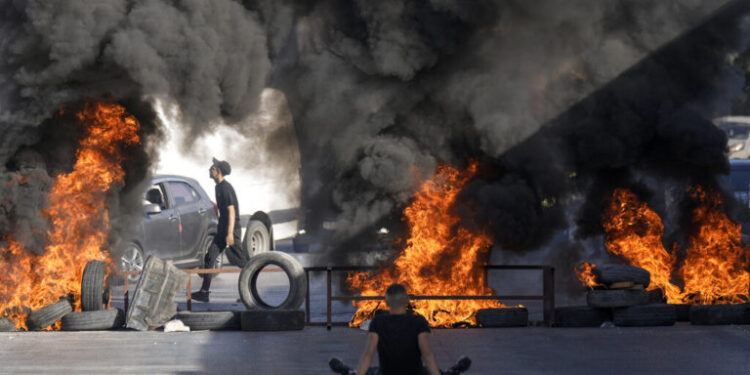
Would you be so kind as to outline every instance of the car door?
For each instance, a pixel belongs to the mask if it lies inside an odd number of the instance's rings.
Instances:
[[[151,186],[146,192],[145,199],[147,203],[157,204],[161,207],[161,212],[152,214],[144,213],[143,227],[144,233],[144,237],[142,245],[144,252],[148,255],[150,254],[163,259],[172,259],[178,255],[180,239],[179,226],[179,218],[167,194],[163,183],[158,183]]]
[[[180,257],[186,257],[191,256],[201,250],[203,250],[198,248],[202,245],[200,242],[203,237],[205,229],[203,221],[206,210],[201,204],[200,194],[187,183],[182,181],[168,181],[167,188],[175,204],[175,208],[179,217],[181,225],[180,232]]]

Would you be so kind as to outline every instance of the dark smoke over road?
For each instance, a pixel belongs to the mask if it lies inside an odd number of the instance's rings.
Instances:
[[[725,105],[741,94],[745,76],[729,62],[744,49],[744,6],[738,1],[665,0],[656,2],[608,1],[461,1],[457,0],[315,1],[269,0],[247,1],[77,1],[1,1],[0,18],[0,177],[3,181],[0,235],[11,233],[29,243],[43,241],[26,232],[45,225],[38,214],[51,178],[67,169],[74,153],[76,136],[54,116],[61,107],[103,97],[122,102],[144,123],[142,156],[135,157],[124,192],[139,192],[135,186],[146,177],[150,163],[157,158],[161,124],[151,107],[156,99],[177,107],[187,142],[221,123],[238,126],[255,111],[262,88],[269,86],[283,91],[291,108],[302,160],[303,204],[311,230],[326,223],[336,231],[336,242],[344,246],[380,222],[398,223],[403,208],[421,180],[431,176],[438,162],[462,167],[472,158],[485,165],[479,179],[468,186],[457,209],[473,224],[492,231],[497,244],[509,249],[533,249],[548,240],[555,230],[577,224],[581,233],[594,233],[600,201],[614,182],[635,185],[642,174],[665,174],[682,184],[691,179],[710,179],[725,170],[724,139],[709,122],[712,117],[728,111]],[[33,170],[40,178],[24,186],[16,182]],[[730,17],[705,25],[717,11]],[[574,196],[585,196],[582,203],[570,203]],[[122,201],[136,198],[120,193]],[[20,205],[19,196],[31,197]]]
[[[10,234],[33,250],[41,248],[45,224],[39,209],[45,207],[50,178],[71,168],[77,142],[75,126],[56,114],[63,107],[75,108],[84,100],[108,99],[124,103],[143,125],[141,139],[146,139],[140,155],[133,155],[123,199],[137,201],[139,192],[134,186],[145,179],[151,160],[157,159],[160,128],[152,106],[154,99],[176,105],[188,139],[214,128],[219,121],[232,123],[245,118],[256,108],[261,90],[265,87],[270,66],[267,54],[265,33],[256,16],[234,1],[176,1],[74,0],[70,1],[0,1],[0,166],[0,197],[0,237]],[[113,202],[110,206],[116,211],[119,206],[127,211],[112,214],[117,218],[140,213],[140,203],[123,205]],[[112,226],[128,227],[127,219],[121,224],[115,219]],[[130,190],[137,192],[130,198],[125,197]]]

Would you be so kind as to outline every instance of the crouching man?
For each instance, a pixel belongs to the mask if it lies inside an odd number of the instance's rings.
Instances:
[[[468,369],[471,363],[468,357],[462,357],[458,363],[445,372],[441,372],[438,367],[431,347],[429,338],[430,330],[427,322],[422,316],[408,312],[409,299],[406,289],[401,284],[392,284],[387,289],[385,298],[390,314],[376,315],[370,323],[366,347],[358,368],[357,374],[380,375],[392,375],[396,374],[411,375],[427,374],[432,375],[447,375],[458,374]],[[332,370],[340,374],[354,374],[355,372],[344,364],[337,358],[333,358],[329,363]],[[379,356],[380,367],[370,368],[376,349]]]

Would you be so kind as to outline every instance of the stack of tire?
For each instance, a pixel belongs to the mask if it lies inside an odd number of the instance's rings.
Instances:
[[[62,317],[62,330],[73,331],[105,330],[121,328],[124,324],[125,320],[123,311],[117,308],[113,309],[109,307],[110,294],[109,289],[109,279],[105,278],[106,270],[106,263],[94,260],[88,262],[84,269],[81,286],[81,312],[71,312]]]
[[[305,313],[300,308],[304,300],[307,287],[307,279],[303,268],[296,259],[285,253],[275,251],[260,253],[252,257],[243,268],[240,274],[238,283],[240,298],[248,309],[240,313],[240,326],[243,331],[280,331],[303,330],[305,322]],[[257,279],[263,268],[270,265],[279,266],[286,274],[290,283],[288,296],[279,306],[271,306],[261,299],[257,287]]]
[[[85,266],[82,278],[81,291],[81,312],[73,312],[73,307],[70,300],[66,298],[62,298],[55,303],[29,313],[26,322],[28,330],[42,330],[62,320],[62,330],[71,331],[103,330],[121,328],[124,323],[124,315],[121,309],[108,309],[109,303],[109,284],[105,279],[106,267],[105,263],[100,261],[90,261]]]
[[[589,291],[587,295],[587,306],[580,306],[562,307],[555,309],[555,326],[560,327],[596,327],[607,321],[611,321],[617,326],[666,326],[673,325],[676,320],[676,310],[674,305],[664,304],[659,296],[655,298],[646,291],[650,281],[650,273],[642,268],[624,265],[605,264],[594,267],[592,271],[596,277],[596,281],[603,286]]]
[[[174,318],[180,320],[193,331],[206,330],[234,330],[241,329],[245,331],[277,331],[300,330],[304,328],[305,316],[300,307],[304,300],[307,287],[307,280],[302,266],[291,256],[285,253],[272,251],[259,253],[252,256],[242,269],[239,278],[239,294],[247,310],[240,311],[178,312]],[[257,287],[258,277],[263,268],[270,265],[279,266],[286,274],[290,282],[290,289],[287,298],[278,306],[271,306],[261,299]]]

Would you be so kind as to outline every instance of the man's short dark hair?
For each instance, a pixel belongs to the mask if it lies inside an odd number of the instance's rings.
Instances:
[[[230,174],[231,172],[231,167],[229,163],[225,161],[219,160],[215,158],[213,158],[213,166],[217,168],[221,171],[222,175],[226,176]]]
[[[404,306],[408,305],[409,300],[408,295],[406,289],[403,285],[396,283],[389,285],[386,291],[386,303],[390,306]]]

